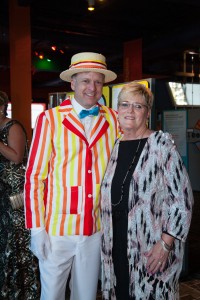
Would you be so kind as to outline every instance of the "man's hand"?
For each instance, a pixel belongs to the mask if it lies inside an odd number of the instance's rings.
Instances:
[[[51,250],[51,246],[49,237],[45,229],[43,228],[38,228],[34,229],[31,229],[31,244],[30,248],[34,255],[41,261],[45,260]]]

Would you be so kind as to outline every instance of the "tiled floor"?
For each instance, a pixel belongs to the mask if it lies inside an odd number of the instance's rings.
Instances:
[[[183,300],[187,300],[200,299],[200,279],[195,279],[190,278],[190,279],[185,280],[187,281],[180,282],[180,299]]]

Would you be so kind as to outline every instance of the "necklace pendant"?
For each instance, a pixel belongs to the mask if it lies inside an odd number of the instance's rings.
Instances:
[[[141,138],[138,143],[138,145],[134,156],[130,165],[129,166],[124,178],[121,185],[121,193],[120,200],[116,203],[113,204],[112,202],[112,206],[116,207],[117,206],[123,201],[124,191],[125,182],[129,173],[131,170],[134,164],[136,158],[139,151],[140,146],[141,142]]]

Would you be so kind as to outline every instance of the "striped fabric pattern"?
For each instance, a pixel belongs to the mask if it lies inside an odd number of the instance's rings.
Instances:
[[[99,198],[100,186],[118,131],[117,115],[115,111],[105,106],[100,106],[100,113],[94,120],[90,138],[89,140],[86,139],[84,128],[74,110],[69,100],[65,100],[60,106],[53,108],[42,113],[38,118],[34,132],[27,166],[25,186],[25,204],[26,226],[28,228],[45,227],[47,231],[52,235],[90,235],[100,230],[100,215]]]
[[[101,61],[96,61],[92,60],[94,61],[86,61],[74,62],[74,63],[70,65],[70,69],[77,68],[96,68],[107,69],[107,67],[106,63],[104,63]]]

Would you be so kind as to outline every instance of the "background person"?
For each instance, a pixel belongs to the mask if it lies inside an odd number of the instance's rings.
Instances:
[[[26,227],[32,228],[31,249],[39,259],[42,292],[41,299],[46,300],[60,300],[65,299],[65,291],[67,279],[71,270],[70,286],[71,290],[71,300],[96,300],[97,285],[100,265],[100,211],[99,196],[100,186],[108,160],[118,133],[117,113],[108,107],[97,104],[102,95],[103,84],[116,79],[116,74],[106,68],[105,56],[97,53],[85,52],[72,56],[70,68],[60,74],[61,79],[71,82],[71,87],[74,92],[74,97],[71,101],[66,99],[61,105],[46,111],[39,116],[34,132],[26,174],[25,190],[26,194]],[[46,203],[44,199],[45,190],[47,195]]]
[[[0,211],[1,212],[0,221],[0,299],[39,299],[40,289],[39,273],[37,260],[29,249],[30,235],[30,231],[25,228],[24,211],[24,207],[14,210],[11,206],[9,197],[12,193],[23,191],[25,178],[24,178],[27,154],[25,149],[27,144],[26,133],[22,125],[18,121],[7,118],[8,95],[0,90]]]
[[[150,90],[140,83],[132,82],[124,86],[119,94],[118,101],[118,112],[119,122],[124,134],[115,144],[101,187],[102,227],[102,286],[104,299],[115,299],[119,300],[134,299],[155,299],[159,300],[174,299],[179,299],[178,283],[183,261],[184,243],[188,233],[191,220],[193,197],[189,178],[180,156],[170,135],[161,131],[154,132],[145,126],[150,116],[153,100],[153,96]]]

